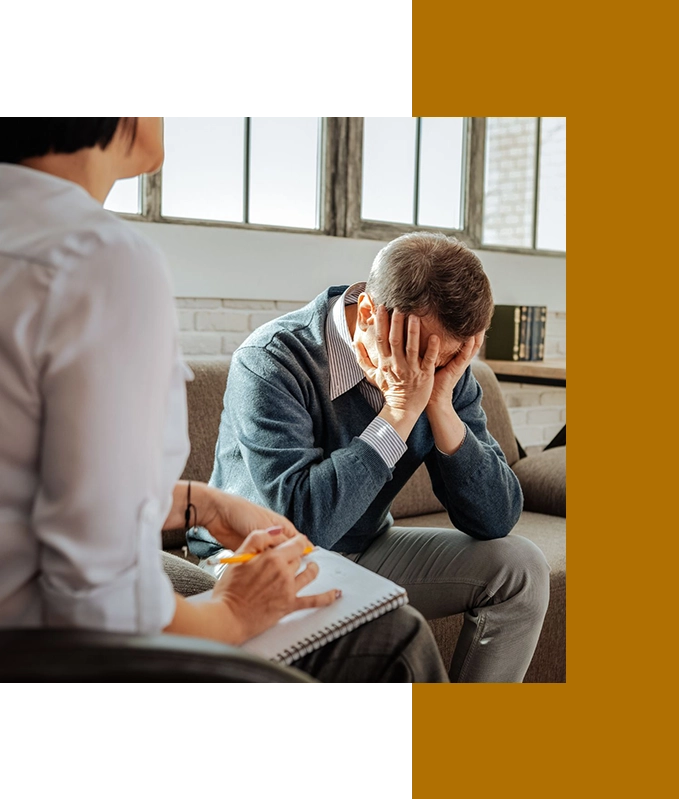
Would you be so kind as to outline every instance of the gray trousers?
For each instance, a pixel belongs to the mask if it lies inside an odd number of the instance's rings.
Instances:
[[[430,627],[421,615],[410,606],[403,606],[367,623],[295,662],[291,666],[304,671],[321,682],[448,682],[446,672]]]
[[[464,612],[464,622],[452,660],[449,676],[451,682],[521,682],[530,664],[541,630],[549,599],[549,567],[540,549],[528,539],[515,535],[490,541],[478,541],[456,530],[444,529],[394,527],[379,537],[362,553],[348,556],[357,563],[390,579],[407,589],[411,604],[429,620]]]
[[[535,650],[549,601],[549,567],[540,549],[528,539],[515,535],[490,541],[478,541],[456,530],[440,528],[392,528],[373,542],[364,552],[346,556],[361,565],[388,578],[407,589],[411,605],[429,620],[464,612],[464,622],[452,659],[449,675],[450,682],[522,682]],[[400,627],[400,618],[406,614],[396,611],[385,616],[378,636],[378,619],[357,630],[355,640],[340,639],[299,662],[299,666],[315,677],[314,669],[324,670],[321,679],[357,682],[379,680],[373,671],[360,669],[359,660],[377,662],[379,652],[387,659],[389,635],[395,652],[403,652],[408,665],[395,665],[390,678],[399,681],[411,668],[414,682],[440,682],[440,655],[432,650],[433,638],[420,620],[417,636]],[[219,567],[211,567],[202,561],[201,566],[217,576]],[[339,665],[341,658],[354,660],[344,668]]]

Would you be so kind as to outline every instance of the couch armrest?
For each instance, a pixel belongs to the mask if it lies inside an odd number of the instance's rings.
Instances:
[[[556,516],[566,517],[566,447],[556,447],[522,459],[516,463],[512,467],[518,478],[524,495],[524,510]]]

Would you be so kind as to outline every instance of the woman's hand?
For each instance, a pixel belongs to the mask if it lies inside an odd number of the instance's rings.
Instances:
[[[227,549],[236,550],[254,530],[265,530],[272,527],[281,528],[284,538],[290,538],[300,535],[293,524],[283,516],[239,497],[212,487],[206,487],[202,501],[202,507],[197,505],[197,523],[205,528]],[[308,539],[304,539],[309,546]]]
[[[307,538],[298,534],[288,538],[282,530],[259,530],[249,534],[236,553],[261,553],[246,563],[229,565],[213,589],[213,598],[223,603],[229,611],[231,636],[234,643],[240,644],[271,627],[284,616],[296,610],[326,606],[331,604],[341,595],[340,591],[333,589],[320,594],[298,597],[297,593],[314,580],[318,573],[318,565],[310,561],[305,569],[297,574],[302,561],[302,553],[309,543]]]
[[[190,513],[189,524],[206,527],[209,531],[225,548],[236,550],[252,530],[262,530],[271,527],[281,527],[287,538],[299,534],[293,524],[283,516],[237,496],[226,493],[203,483],[191,481],[191,503],[196,509]],[[172,508],[163,526],[164,530],[182,528],[186,525],[185,516],[188,500],[188,481],[179,481],[174,487]]]

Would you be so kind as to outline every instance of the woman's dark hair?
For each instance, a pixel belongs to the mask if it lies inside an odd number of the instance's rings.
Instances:
[[[70,154],[84,148],[100,147],[104,149],[109,145],[120,125],[129,138],[131,146],[136,136],[137,118],[44,118],[38,117],[22,118],[0,117],[0,162],[11,163],[18,163],[28,158],[54,153]]]

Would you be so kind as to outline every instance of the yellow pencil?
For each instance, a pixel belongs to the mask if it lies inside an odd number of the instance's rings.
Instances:
[[[238,555],[218,559],[214,562],[222,564],[234,564],[247,562],[261,553],[245,553]],[[316,548],[312,546],[304,549],[302,556],[310,553]]]

